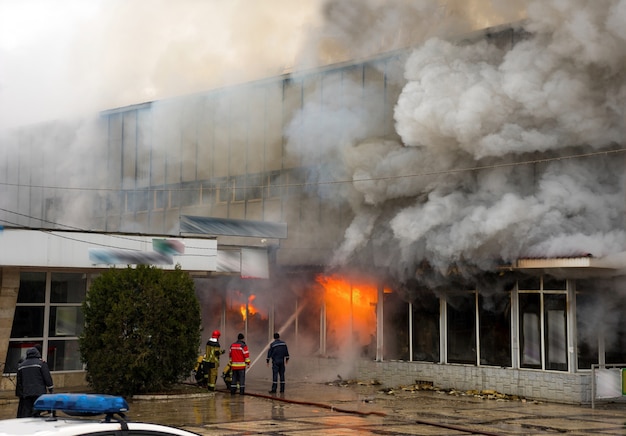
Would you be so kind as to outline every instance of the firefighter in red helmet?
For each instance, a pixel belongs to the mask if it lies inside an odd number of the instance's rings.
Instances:
[[[208,364],[208,389],[214,392],[216,385],[216,381],[217,381],[220,356],[226,352],[222,349],[219,343],[219,338],[221,334],[219,330],[214,330],[211,337],[206,344],[205,359]]]

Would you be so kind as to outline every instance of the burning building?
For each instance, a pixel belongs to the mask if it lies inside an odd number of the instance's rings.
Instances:
[[[289,342],[300,375],[322,380],[337,376],[375,378],[390,386],[423,381],[445,388],[488,389],[535,398],[586,403],[592,399],[593,367],[626,363],[623,278],[626,269],[624,123],[625,100],[623,2],[611,1],[599,6],[590,2],[529,2],[525,21],[444,38],[433,37],[414,47],[192,95],[108,110],[96,120],[78,125],[46,125],[5,133],[2,220],[10,226],[50,230],[62,225],[109,234],[141,233],[174,237],[215,238],[215,268],[194,270],[206,334],[219,327],[225,341],[244,331],[254,358],[259,358],[276,330]],[[55,158],[25,146],[51,134],[72,143],[89,139],[93,145],[82,159],[86,184],[79,190],[46,187],[57,178]],[[5,302],[6,308],[42,317],[56,306],[48,300],[31,302],[21,294],[39,286],[41,295],[51,292],[53,269],[40,268],[38,283],[28,282],[33,269],[3,261],[2,290],[15,292],[16,302]],[[53,340],[44,328],[37,336],[16,328],[19,319],[12,313],[5,322],[0,344],[11,351],[33,337],[46,343]],[[16,171],[14,156],[21,162],[40,161],[40,172]],[[70,213],[78,207],[93,212],[82,222]],[[97,273],[95,268],[82,268],[80,273]],[[62,336],[69,344],[76,336]],[[69,364],[64,371],[80,370]]]

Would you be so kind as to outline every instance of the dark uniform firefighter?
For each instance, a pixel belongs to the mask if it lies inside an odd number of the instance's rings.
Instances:
[[[215,390],[220,360],[220,356],[226,352],[222,349],[219,343],[219,338],[221,334],[219,330],[214,330],[211,337],[207,342],[205,354],[204,358],[207,363],[208,369],[208,375],[207,386],[209,390],[213,391]]]
[[[280,391],[281,393],[285,391],[285,366],[289,360],[289,354],[287,345],[280,337],[279,333],[274,333],[274,341],[270,344],[267,355],[266,361],[268,368],[271,360],[272,364],[272,386],[269,393],[276,393],[277,391],[278,378],[280,378]]]

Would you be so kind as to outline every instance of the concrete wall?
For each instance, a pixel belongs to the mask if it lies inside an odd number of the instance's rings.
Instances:
[[[591,404],[591,373],[575,373],[505,368],[456,365],[445,365],[422,362],[391,361],[379,362],[362,360],[357,362],[356,375],[357,380],[376,380],[386,387],[394,387],[414,384],[418,381],[432,382],[433,386],[441,389],[472,390],[493,390],[503,394],[520,396],[524,398],[574,404]]]
[[[20,274],[18,269],[14,268],[0,268],[0,360],[3,369],[6,358],[13,321],[20,281]]]

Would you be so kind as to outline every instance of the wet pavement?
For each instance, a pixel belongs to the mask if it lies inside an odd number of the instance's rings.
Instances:
[[[224,390],[209,392],[199,388],[186,386],[186,394],[149,396],[140,396],[130,400],[128,418],[135,421],[148,421],[180,427],[205,435],[347,435],[552,435],[556,434],[579,435],[626,435],[626,403],[598,404],[596,408],[531,401],[504,399],[495,395],[471,395],[466,393],[402,388],[386,389],[371,383],[334,383],[288,382],[285,395],[267,393],[268,380],[247,380],[246,395],[232,395]],[[18,403],[7,394],[0,398],[0,419],[13,417]]]

